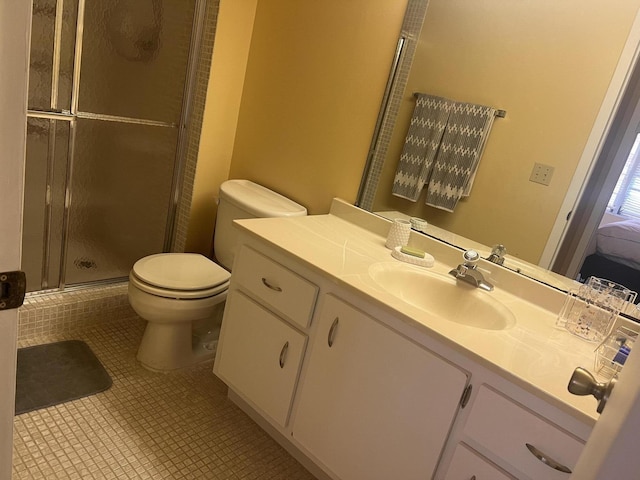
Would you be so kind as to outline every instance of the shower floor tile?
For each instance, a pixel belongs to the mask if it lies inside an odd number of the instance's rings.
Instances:
[[[211,362],[176,373],[166,374],[150,372],[139,366],[134,358],[144,327],[142,319],[106,323],[75,334],[58,334],[19,342],[21,347],[70,339],[83,340],[89,345],[113,379],[113,386],[107,391],[67,403],[17,416],[14,423],[13,480],[30,479],[202,479],[206,480],[256,479],[311,480],[315,478],[263,431],[226,397],[226,387],[213,375]]]

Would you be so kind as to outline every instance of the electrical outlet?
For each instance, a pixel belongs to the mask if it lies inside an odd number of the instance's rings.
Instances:
[[[532,173],[529,180],[532,182],[538,183],[547,186],[550,184],[551,179],[554,169],[554,167],[547,165],[536,163],[535,162]]]

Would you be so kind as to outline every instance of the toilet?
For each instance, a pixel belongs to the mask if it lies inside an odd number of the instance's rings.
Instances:
[[[128,297],[133,310],[148,323],[136,356],[138,360],[145,368],[156,371],[167,371],[185,367],[214,358],[230,277],[230,273],[237,246],[237,233],[232,224],[234,219],[303,216],[307,214],[306,208],[271,190],[247,180],[229,180],[221,184],[214,236],[214,253],[219,265],[203,255],[191,253],[166,253],[150,255],[135,262],[129,276]]]

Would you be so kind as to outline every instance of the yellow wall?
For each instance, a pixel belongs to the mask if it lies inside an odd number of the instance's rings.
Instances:
[[[246,178],[271,188],[306,206],[310,213],[327,213],[332,197],[338,196],[348,201],[355,201],[372,134],[406,7],[406,0],[326,0],[321,2],[293,0],[264,0],[258,2],[230,174],[230,178]]]
[[[212,251],[212,242],[219,186],[228,177],[240,104],[257,0],[222,0],[220,6],[214,50],[204,115],[186,246],[186,251],[210,255]]]
[[[398,209],[427,219],[436,225],[488,245],[504,243],[510,253],[535,263],[539,260],[597,114],[640,2],[636,0],[619,1],[614,4],[593,0],[528,0],[513,2],[501,0],[431,0],[402,107],[386,163],[390,167],[383,173],[375,210]],[[418,91],[507,110],[507,118],[496,120],[469,198],[460,202],[454,214],[423,206],[423,199],[416,204],[388,195],[415,102],[411,94]],[[528,181],[535,162],[555,167],[550,187]]]

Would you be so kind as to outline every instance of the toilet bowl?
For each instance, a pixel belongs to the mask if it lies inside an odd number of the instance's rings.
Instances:
[[[184,367],[212,357],[215,353],[216,338],[212,338],[219,330],[224,302],[226,298],[230,275],[227,271],[202,255],[185,253],[151,255],[136,262],[130,273],[128,290],[129,302],[136,313],[148,322],[136,357],[142,365],[152,370],[166,371]],[[192,327],[196,321],[212,320],[209,330],[198,332]]]
[[[216,257],[222,266],[202,255],[190,253],[166,253],[150,255],[139,260],[134,264],[129,276],[128,296],[130,304],[136,313],[148,322],[136,357],[144,367],[156,371],[174,370],[214,358],[230,277],[230,272],[237,245],[237,234],[232,225],[233,219],[307,215],[306,208],[264,187],[247,180],[228,180],[222,184],[215,227],[214,248]]]

